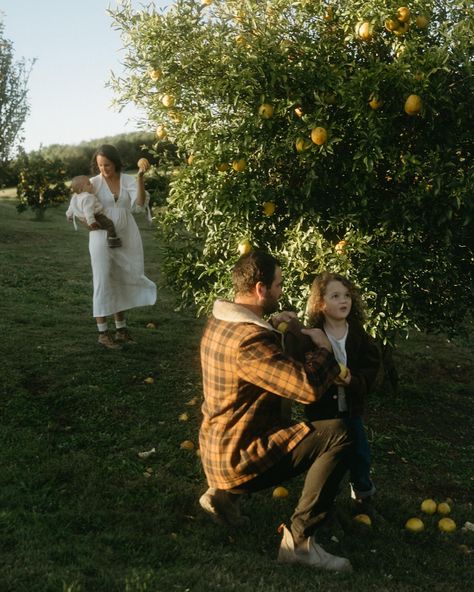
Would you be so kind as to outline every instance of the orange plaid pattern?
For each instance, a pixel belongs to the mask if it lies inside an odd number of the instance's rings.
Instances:
[[[233,322],[212,316],[205,328],[201,343],[201,358],[204,394],[203,419],[200,431],[200,444],[201,458],[209,486],[222,489],[232,489],[266,471],[294,448],[313,429],[306,422],[294,422],[291,426],[283,425],[281,417],[281,397],[307,404],[317,401],[331,385],[334,379],[339,373],[339,367],[333,355],[325,349],[316,349],[306,354],[305,364],[293,360],[283,353],[280,334],[254,322]]]

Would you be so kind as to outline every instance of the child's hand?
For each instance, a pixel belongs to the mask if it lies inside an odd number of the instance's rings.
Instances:
[[[100,224],[96,223],[98,222],[94,222],[89,226],[90,230],[97,230],[101,228]]]
[[[352,377],[349,368],[346,368],[346,373],[343,379],[341,376],[341,374],[336,378],[334,383],[338,386],[347,386],[350,384]]]

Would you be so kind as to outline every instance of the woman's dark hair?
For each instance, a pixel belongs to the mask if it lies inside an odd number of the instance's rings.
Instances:
[[[326,293],[328,284],[332,281],[338,281],[342,283],[344,287],[348,289],[352,302],[351,310],[348,316],[348,320],[351,320],[363,325],[365,318],[365,312],[363,303],[358,289],[355,284],[343,276],[336,273],[327,272],[323,272],[315,278],[312,284],[306,310],[309,326],[313,327],[321,325],[324,321],[323,306],[324,302],[323,298]]]
[[[238,260],[233,269],[232,276],[233,287],[236,294],[248,294],[253,290],[258,282],[262,282],[269,290],[274,280],[276,267],[280,267],[278,262],[273,256],[263,251],[253,250],[248,254],[244,255]]]
[[[114,164],[116,172],[120,173],[122,169],[122,162],[118,150],[112,145],[107,144],[103,144],[96,150],[92,157],[91,162],[91,170],[94,175],[99,174],[99,169],[97,163],[97,157],[102,156],[108,159]]]

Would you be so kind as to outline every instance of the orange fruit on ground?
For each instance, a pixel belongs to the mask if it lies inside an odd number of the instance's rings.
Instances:
[[[364,525],[371,526],[372,525],[372,521],[370,517],[366,514],[359,514],[353,517],[354,521]]]
[[[396,15],[398,20],[402,23],[408,23],[410,19],[410,12],[409,8],[403,6],[399,8],[398,7]]]
[[[242,158],[243,159],[235,160],[234,160],[232,164],[232,168],[237,172],[241,172],[245,170],[246,168],[246,160]]]
[[[282,498],[287,497],[289,493],[287,489],[286,488],[282,486],[278,486],[273,490],[272,497],[277,498]]]
[[[448,514],[451,512],[451,508],[449,504],[445,502],[442,502],[438,504],[437,508],[437,512],[441,514]]]
[[[269,119],[273,116],[274,110],[273,106],[271,104],[267,103],[263,103],[259,108],[258,112],[259,116],[263,119]]]
[[[323,145],[327,140],[327,132],[325,128],[323,127],[315,127],[311,132],[311,140],[317,145]]]
[[[404,109],[407,114],[411,116],[416,115],[421,111],[422,105],[422,101],[420,95],[412,94],[408,96],[405,102]]]
[[[193,442],[189,440],[185,440],[180,444],[180,448],[186,450],[193,450],[194,448],[194,444]]]
[[[418,518],[410,518],[405,524],[405,529],[411,532],[417,533],[423,531],[424,529],[424,524],[422,520]]]
[[[432,499],[425,499],[421,504],[420,509],[421,507],[421,511],[427,514],[431,515],[435,513],[437,508],[437,506],[436,502]]]
[[[440,519],[438,523],[438,528],[443,532],[452,532],[456,530],[456,523],[450,518],[445,517],[445,518]]]
[[[346,250],[347,242],[346,240],[341,240],[335,245],[335,249],[336,253],[340,254],[340,255],[344,254],[345,250]]]

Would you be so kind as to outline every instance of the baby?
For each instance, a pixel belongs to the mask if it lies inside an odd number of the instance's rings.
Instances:
[[[91,230],[95,230],[102,229],[107,231],[107,238],[108,246],[113,248],[122,246],[121,240],[116,234],[114,223],[104,214],[104,210],[102,205],[98,199],[93,193],[93,187],[88,177],[84,175],[73,177],[71,184],[71,189],[73,193],[66,215],[69,220],[78,219]]]

